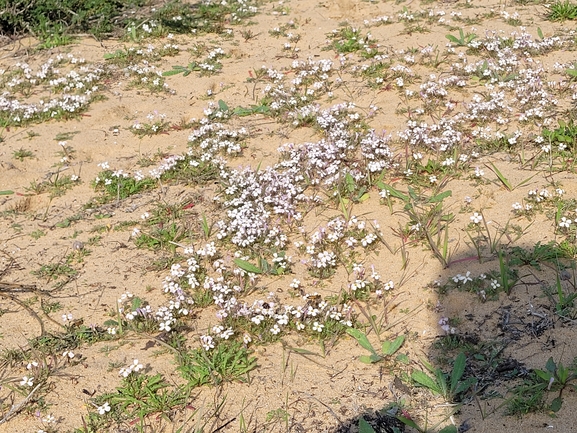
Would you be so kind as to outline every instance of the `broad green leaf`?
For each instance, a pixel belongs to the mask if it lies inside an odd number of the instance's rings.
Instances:
[[[359,361],[360,361],[366,364],[371,364],[379,362],[382,358],[378,355],[376,354],[372,354],[370,355],[362,355],[358,357]]]
[[[222,111],[229,111],[229,108],[227,104],[221,99],[218,102],[219,109]]]
[[[411,379],[420,385],[425,387],[434,392],[441,395],[441,390],[435,380],[425,373],[419,370],[414,370],[411,375]]]
[[[237,258],[236,257],[233,261],[238,267],[246,271],[251,273],[260,274],[262,273],[262,269],[247,261]]]
[[[536,375],[545,382],[548,382],[552,376],[552,373],[541,370],[536,369],[534,370],[533,370]]]
[[[395,359],[400,362],[406,365],[410,364],[410,359],[408,355],[403,353],[399,354],[398,354]]]
[[[457,356],[455,360],[451,374],[451,394],[453,394],[465,370],[466,364],[466,357],[464,353],[460,352]]]
[[[362,417],[360,417],[359,422],[359,433],[376,433],[376,432],[370,424]]]
[[[139,308],[143,305],[142,299],[138,297],[134,297],[132,300],[131,304],[131,308],[133,311],[138,309]]]
[[[407,426],[412,428],[418,431],[422,431],[416,423],[411,419],[404,417],[400,415],[397,415],[397,419],[398,419],[404,424]]]
[[[550,407],[551,411],[555,412],[555,413],[559,411],[561,409],[563,402],[563,401],[562,397],[556,397],[551,403]]]
[[[3,190],[5,191],[0,191],[0,195],[9,195],[14,194],[14,191],[8,190]]]
[[[557,368],[557,366],[555,362],[552,357],[550,357],[547,362],[546,365],[546,369],[553,374],[554,374]],[[557,286],[560,287],[560,285]]]
[[[543,40],[544,38],[543,33],[540,27],[537,28],[537,33],[539,37],[539,38]]]
[[[458,433],[458,431],[457,427],[451,424],[452,425],[449,425],[440,430],[439,433]]]
[[[382,182],[380,182],[377,184],[380,189],[384,189],[392,196],[396,198],[398,198],[406,202],[409,201],[409,197],[394,188],[393,187]]]
[[[466,391],[467,390],[477,382],[476,378],[472,377],[471,377],[466,380],[461,382],[459,382],[458,386],[454,389],[453,394],[455,396]]]
[[[165,71],[161,74],[164,76],[171,76],[176,75],[182,73],[186,70],[184,69],[177,69],[174,67],[173,66],[173,70]]]
[[[452,195],[452,191],[450,190],[448,190],[434,196],[429,199],[429,203],[434,203],[441,202],[446,198],[451,196]]]
[[[352,328],[348,328],[346,331],[349,335],[356,339],[359,345],[374,354],[376,354],[375,350],[364,333],[357,329]]]
[[[368,198],[369,200],[370,195],[367,193],[362,194],[359,198],[358,201],[360,203],[361,203],[367,200]]]
[[[448,34],[447,33],[446,37],[449,41],[454,43],[456,44],[460,44],[460,40],[456,37],[452,35]]]
[[[384,355],[392,356],[395,352],[397,352],[404,342],[406,336],[402,335],[397,337],[394,341],[387,341],[383,342],[382,347],[382,351]]]

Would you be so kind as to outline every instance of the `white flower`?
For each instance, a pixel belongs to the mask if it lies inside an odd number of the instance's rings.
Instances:
[[[319,333],[323,331],[324,325],[321,324],[317,322],[314,322],[312,327],[313,331],[315,331],[319,332]]]
[[[476,212],[470,217],[471,222],[474,224],[479,224],[483,219],[482,215]]]
[[[101,406],[97,407],[97,410],[100,415],[103,415],[111,410],[110,406],[108,402],[106,402]]]
[[[24,376],[21,382],[20,383],[21,386],[29,386],[29,387],[33,386],[33,381],[34,377],[32,377]]]

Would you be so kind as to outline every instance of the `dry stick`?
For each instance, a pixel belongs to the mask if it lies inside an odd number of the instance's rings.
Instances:
[[[326,408],[333,416],[336,419],[340,426],[341,426],[345,425],[343,423],[338,417],[332,409],[327,405],[314,396],[305,392],[301,393],[303,394],[310,399],[312,399],[316,401]]]
[[[35,285],[22,284],[14,283],[8,283],[0,282],[0,292],[8,291],[11,292],[29,292],[36,291],[37,289]]]
[[[38,384],[37,384],[35,388],[31,391],[25,399],[17,405],[12,407],[9,412],[8,412],[4,418],[0,419],[0,425],[7,422],[21,410],[25,404],[29,403],[28,402],[32,397],[35,392],[41,387],[43,383],[42,382]]]
[[[23,302],[18,299],[14,296],[6,293],[2,293],[0,290],[0,296],[7,298],[18,304],[22,307],[24,308],[39,322],[41,330],[41,335],[45,335],[45,329],[44,324],[42,320],[38,314],[31,308]]]
[[[4,283],[0,282],[0,295],[4,295],[1,293],[3,292],[20,293],[33,292],[40,296],[41,307],[43,307],[43,299],[42,295],[47,294],[51,297],[50,292],[43,290],[39,289],[33,284]],[[59,323],[51,317],[45,311],[44,314],[47,318],[58,326],[63,328],[63,325]],[[19,304],[19,301],[14,298],[13,295],[5,295]],[[20,304],[27,308],[25,304]],[[33,314],[34,314],[33,310],[29,309]],[[44,334],[44,329],[41,333]]]

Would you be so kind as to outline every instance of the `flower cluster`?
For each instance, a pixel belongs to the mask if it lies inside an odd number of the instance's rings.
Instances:
[[[138,372],[144,368],[142,364],[140,363],[139,363],[138,359],[134,359],[132,364],[131,364],[126,367],[121,368],[119,372],[119,375],[125,378],[126,378],[134,372]]]

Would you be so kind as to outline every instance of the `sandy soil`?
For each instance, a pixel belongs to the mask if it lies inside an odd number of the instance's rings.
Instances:
[[[155,94],[130,88],[122,72],[105,79],[105,100],[93,103],[81,118],[6,129],[0,147],[0,191],[9,190],[15,194],[0,196],[0,346],[4,349],[25,348],[29,340],[48,332],[62,331],[62,314],[71,314],[85,325],[102,325],[114,312],[118,298],[127,290],[156,307],[166,302],[161,283],[168,272],[152,265],[163,253],[136,248],[130,231],[141,223],[140,215],[153,209],[156,203],[193,203],[184,216],[196,225],[203,213],[216,218],[219,210],[212,201],[218,189],[214,183],[197,187],[171,183],[103,206],[85,206],[97,194],[91,184],[101,169],[96,164],[106,161],[116,170],[135,171],[141,158],[185,153],[191,128],[172,128],[164,134],[140,138],[128,130],[137,121],[144,122],[148,113],[163,113],[171,124],[201,118],[210,101],[224,100],[231,107],[252,105],[266,84],[258,84],[253,92],[249,72],[264,66],[290,72],[293,60],[338,59],[334,51],[324,51],[328,33],[345,21],[364,30],[363,21],[384,15],[393,16],[393,24],[370,27],[371,36],[388,52],[431,45],[445,48],[447,33],[458,34],[437,21],[427,25],[428,33],[405,33],[405,25],[396,18],[402,9],[444,11],[446,21],[451,21],[451,10],[472,18],[496,10],[497,14],[474,25],[479,36],[493,29],[507,34],[518,28],[505,23],[498,11],[519,12],[521,21],[533,35],[539,26],[546,37],[575,27],[569,23],[551,23],[543,19],[544,6],[488,2],[418,2],[290,1],[262,4],[252,26],[234,28],[233,38],[175,36],[181,51],[176,57],[165,57],[156,66],[163,71],[191,61],[187,50],[200,40],[225,50],[222,73],[207,77],[178,75],[165,79],[172,92]],[[483,302],[478,295],[453,289],[440,296],[435,281],[444,284],[457,274],[477,275],[499,269],[498,257],[489,255],[480,263],[465,231],[473,211],[482,210],[490,228],[502,227],[512,218],[511,203],[523,201],[529,190],[561,182],[567,198],[577,198],[575,175],[567,171],[553,174],[521,164],[513,155],[498,153],[483,156],[474,164],[484,168],[486,182],[475,181],[467,174],[449,181],[445,188],[453,193],[444,203],[456,215],[450,231],[451,265],[445,269],[423,245],[409,246],[405,269],[402,256],[381,247],[366,260],[387,280],[395,281],[395,288],[382,300],[370,303],[368,308],[383,321],[382,335],[368,334],[373,343],[405,334],[408,342],[401,349],[412,361],[402,369],[421,368],[423,358],[435,363],[445,355],[435,344],[444,333],[438,324],[441,317],[451,318],[460,336],[503,342],[502,358],[514,360],[527,369],[544,368],[549,356],[568,364],[577,356],[573,321],[560,321],[541,286],[556,281],[552,269],[521,269],[524,279],[508,294]],[[259,367],[250,374],[250,382],[197,388],[190,399],[190,408],[178,414],[174,423],[151,418],[149,431],[174,431],[199,408],[184,432],[204,425],[204,431],[259,431],[335,432],[372,410],[403,399],[409,414],[422,425],[429,419],[429,428],[437,429],[452,422],[468,426],[472,432],[525,431],[573,431],[576,399],[572,389],[565,390],[563,407],[554,417],[544,411],[519,418],[504,415],[503,400],[470,399],[449,419],[452,409],[423,389],[408,385],[378,365],[364,365],[356,358],[365,352],[348,336],[322,348],[317,341],[290,334],[281,344],[253,346]],[[170,351],[162,351],[155,334],[140,334],[76,348],[76,361],[63,365],[51,379],[49,389],[32,411],[25,410],[0,427],[0,432],[35,432],[42,428],[41,417],[53,413],[58,431],[73,431],[92,408],[90,394],[112,391],[120,382],[116,365],[126,365],[136,358],[152,373],[161,372],[170,382],[182,383]],[[319,140],[313,128],[293,128],[270,117],[256,115],[232,120],[233,124],[250,130],[243,157],[228,160],[231,167],[265,167],[276,163],[280,145]],[[317,101],[324,107],[352,99],[364,114],[372,103],[381,109],[368,123],[377,130],[395,133],[405,128],[406,117],[395,112],[401,105],[400,93],[391,88],[372,89],[348,74],[348,88],[339,88],[331,102],[325,97]],[[35,66],[60,53],[86,59],[87,64],[105,64],[104,55],[130,44],[116,40],[96,41],[87,37],[72,45],[39,52],[32,51],[34,40],[22,40],[2,47],[0,66],[5,69],[23,61]],[[318,291],[323,297],[337,295],[346,284],[347,274],[342,270],[331,279],[319,282],[309,275],[294,249],[295,265],[291,275],[264,280],[254,297],[265,297],[273,291],[280,301],[292,302],[289,283],[299,277],[308,292]],[[398,250],[402,242],[393,230],[407,221],[398,202],[392,214],[374,189],[367,201],[354,206],[354,214],[379,222],[384,240]],[[64,173],[80,176],[76,185],[59,197],[31,191],[31,184],[49,180],[61,158],[58,134],[68,133],[67,146],[75,151]],[[512,245],[528,248],[558,239],[552,210],[512,222],[528,229]],[[73,264],[78,273],[58,289],[50,279],[31,274],[45,264],[60,263],[79,246],[91,252]],[[216,323],[215,308],[206,308],[190,319],[186,340],[194,347],[200,335]],[[297,54],[282,50],[286,39],[271,37],[269,29],[293,22],[300,37]],[[304,225],[309,233],[340,212],[333,207],[307,216]],[[545,67],[574,60],[574,51],[564,50],[538,57]],[[447,63],[434,68],[415,64],[415,90],[430,73],[445,74]],[[485,165],[493,161],[514,186],[529,178],[530,182],[509,192]],[[4,377],[13,377],[16,384],[26,372],[26,363],[3,367]],[[496,376],[491,386],[503,394],[514,382]],[[12,156],[18,149],[29,149],[35,156],[19,161]],[[562,285],[573,294],[575,278],[572,269]],[[454,93],[459,103],[470,98],[474,88]],[[44,315],[41,305],[58,302],[62,308]],[[545,316],[550,322],[538,333],[533,325]],[[278,408],[287,412],[287,422],[272,416]],[[245,41],[239,31],[249,28],[256,36]],[[110,431],[137,431],[129,424]],[[454,25],[468,30],[472,27],[455,21]],[[130,228],[121,228],[126,221],[136,221]],[[472,197],[472,204],[465,206],[465,197]],[[403,190],[402,179],[393,185]]]

